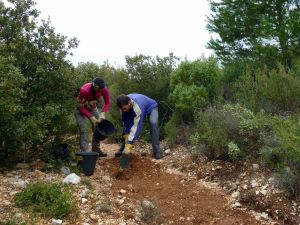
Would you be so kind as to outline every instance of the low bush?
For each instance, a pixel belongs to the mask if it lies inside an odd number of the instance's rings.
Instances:
[[[113,210],[113,208],[110,202],[108,201],[104,201],[102,202],[98,205],[96,209],[100,212],[103,213],[111,213]]]
[[[215,159],[222,158],[230,160],[234,160],[248,156],[246,155],[255,156],[263,143],[261,143],[261,136],[264,132],[264,128],[267,124],[263,116],[257,116],[251,111],[238,105],[225,105],[222,109],[210,108],[204,111],[200,111],[195,114],[195,118],[196,122],[195,127],[195,132],[191,137],[191,141],[194,145],[199,146],[199,153],[205,155],[210,159]]]
[[[27,223],[18,219],[10,219],[12,220],[0,221],[0,225],[26,225]]]
[[[276,181],[277,186],[285,191],[288,197],[293,198],[297,197],[299,195],[300,191],[300,173],[296,171],[293,171],[288,168],[284,168],[286,169],[281,170],[281,172],[277,174],[275,181]]]
[[[234,85],[234,97],[239,103],[248,108],[257,112],[262,109],[270,113],[280,113],[288,111],[294,112],[299,111],[300,105],[298,100],[300,97],[300,79],[292,73],[287,73],[283,66],[278,66],[278,68],[270,71],[266,70],[262,70],[248,71],[242,76],[241,75]]]
[[[199,154],[203,154],[210,159],[216,159],[225,156],[227,152],[227,145],[231,140],[231,136],[236,136],[237,127],[238,125],[229,114],[222,110],[219,110],[215,108],[210,108],[202,112],[203,111],[197,112],[195,116],[196,123],[195,132],[191,137],[191,143],[199,147]],[[196,152],[193,153],[196,154]]]
[[[151,225],[158,224],[162,224],[163,222],[163,220],[160,212],[150,201],[150,204],[141,204],[141,220],[147,224]]]
[[[90,179],[86,178],[82,178],[80,182],[81,184],[86,186],[88,189],[92,189],[93,187]]]
[[[166,139],[169,145],[173,145],[177,143],[177,137],[179,133],[179,129],[178,126],[181,122],[181,115],[179,112],[175,111],[172,115],[169,121],[165,124],[164,128],[164,132],[166,136]]]
[[[229,143],[228,144],[228,154],[229,158],[233,161],[237,160],[238,156],[239,158],[240,152],[241,151],[238,146],[238,145],[232,142],[231,142]]]
[[[63,218],[70,214],[77,216],[77,208],[72,195],[72,191],[70,187],[66,185],[57,183],[52,183],[41,181],[40,182],[32,183],[27,186],[23,191],[17,194],[15,199],[17,206],[21,207],[25,209],[30,212],[38,213],[45,217],[53,218]]]
[[[271,120],[273,129],[273,134],[268,137],[264,138],[268,141],[265,141],[265,145],[261,151],[262,158],[266,164],[274,168],[283,168],[287,166],[300,172],[300,167],[296,165],[300,164],[300,154],[299,150],[300,142],[300,126],[299,121],[300,115],[296,115],[294,116],[283,117],[277,116],[273,116]]]
[[[266,141],[260,152],[262,160],[267,166],[274,170],[278,173],[277,178],[277,183],[280,188],[284,189],[289,197],[295,197],[299,195],[300,191],[300,184],[299,180],[300,176],[300,154],[299,150],[300,142],[300,132],[299,115],[285,117],[273,116],[271,120],[273,129],[273,132],[269,136],[265,137]]]
[[[263,146],[260,151],[261,158],[264,164],[270,168],[273,169],[279,169],[284,167],[284,155],[280,148],[281,147],[275,147]]]

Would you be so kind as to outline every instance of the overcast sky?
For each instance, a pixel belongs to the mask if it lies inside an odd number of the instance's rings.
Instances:
[[[177,56],[193,60],[202,56],[202,55],[209,56],[212,52],[206,49],[206,44],[211,36],[206,29],[206,17],[210,12],[207,0],[35,0],[37,9],[41,12],[41,17],[45,19],[49,16],[53,27],[55,28],[56,32],[71,37],[77,37],[80,42],[78,48],[72,52],[75,54],[68,59],[77,67],[78,62],[93,62],[100,65],[106,60],[115,65],[124,65],[126,55],[134,56],[132,55],[140,54],[163,57],[172,52]]]

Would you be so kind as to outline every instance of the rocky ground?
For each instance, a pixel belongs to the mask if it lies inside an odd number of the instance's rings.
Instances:
[[[3,171],[0,175],[0,224],[9,224],[4,221],[24,221],[28,224],[75,224],[86,225],[98,224],[109,225],[162,224],[189,225],[196,224],[218,224],[222,225],[243,224],[300,224],[299,207],[299,201],[293,201],[286,198],[283,193],[274,186],[274,179],[271,174],[259,165],[248,161],[236,166],[223,161],[215,161],[211,162],[201,159],[194,163],[187,148],[181,147],[170,149],[163,145],[167,155],[161,160],[153,160],[150,153],[151,147],[147,144],[139,143],[135,148],[130,163],[130,167],[124,172],[122,176],[116,177],[118,170],[119,160],[113,157],[113,153],[118,149],[118,144],[103,143],[102,148],[108,153],[108,157],[97,160],[97,164],[93,175],[88,177],[81,174],[81,183],[74,185],[74,196],[79,207],[79,213],[77,218],[66,218],[61,221],[50,218],[45,218],[27,213],[23,210],[15,206],[14,199],[15,194],[22,190],[28,183],[38,180],[61,181],[67,176],[62,173],[44,173],[40,171],[36,164],[20,164],[12,171]]]

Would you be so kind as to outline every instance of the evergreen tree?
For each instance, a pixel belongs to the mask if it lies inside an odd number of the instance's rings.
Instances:
[[[208,47],[214,50],[217,56],[225,63],[239,59],[248,60],[262,63],[274,67],[278,61],[288,69],[293,66],[295,62],[300,56],[300,0],[254,0],[250,1],[244,0],[222,0],[220,1],[210,1],[212,13],[208,19],[208,23],[207,27],[209,31],[218,34],[218,37],[210,39]]]

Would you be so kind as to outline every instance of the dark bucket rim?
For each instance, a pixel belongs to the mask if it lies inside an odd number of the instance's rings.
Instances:
[[[99,156],[99,153],[95,152],[76,152],[75,155],[78,156]]]
[[[112,135],[116,131],[115,127],[112,122],[109,122],[111,121],[104,119],[106,120],[103,120],[97,125],[96,130],[98,133],[102,135],[107,137]],[[102,124],[106,124],[107,127],[108,125],[110,129],[109,130],[110,132],[109,133],[105,132],[102,131],[104,130],[102,130],[98,127],[102,125],[100,124],[104,125]]]

